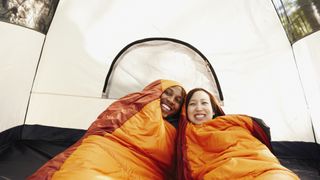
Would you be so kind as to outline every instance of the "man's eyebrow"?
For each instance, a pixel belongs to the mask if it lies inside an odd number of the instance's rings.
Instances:
[[[169,91],[171,92],[174,91],[170,88],[166,89],[166,91]]]

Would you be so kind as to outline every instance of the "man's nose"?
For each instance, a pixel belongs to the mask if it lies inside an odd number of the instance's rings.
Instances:
[[[171,96],[169,98],[168,96],[168,100],[172,105],[174,102],[174,98],[175,97]]]

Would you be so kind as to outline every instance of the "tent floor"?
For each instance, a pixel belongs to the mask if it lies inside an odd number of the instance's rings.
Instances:
[[[55,140],[48,140],[48,128],[46,127],[40,131],[39,130],[39,125],[37,128],[25,129],[26,130],[22,137],[29,137],[25,140],[16,140],[4,143],[0,147],[0,180],[6,180],[10,179],[15,180],[25,179],[34,172],[46,162],[56,155],[64,150],[75,142],[81,137],[84,132],[83,130],[68,130],[61,128],[54,130]],[[273,142],[274,153],[279,159],[282,164],[293,171],[303,180],[309,180],[320,179],[320,171],[319,167],[320,159],[319,146],[313,143],[293,142]],[[42,132],[43,137],[42,140],[31,140],[30,132]],[[69,137],[67,141],[61,139],[61,134],[65,134],[65,137]],[[70,134],[76,134],[78,135],[73,135],[72,141],[70,141]],[[4,135],[1,132],[0,135]]]
[[[1,153],[0,154],[0,180],[5,180],[9,179],[16,180],[25,179],[29,176],[39,168],[46,162],[59,153],[66,149],[71,144],[60,142],[39,141],[27,140],[21,140],[8,144],[0,149]]]

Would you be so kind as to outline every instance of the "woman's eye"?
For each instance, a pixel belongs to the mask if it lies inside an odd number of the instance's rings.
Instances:
[[[189,106],[194,106],[196,104],[194,103],[189,103]]]
[[[202,102],[203,106],[204,105],[210,104],[207,102]]]

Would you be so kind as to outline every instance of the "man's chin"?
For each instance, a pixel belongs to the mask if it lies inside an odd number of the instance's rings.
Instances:
[[[172,114],[168,114],[169,112],[162,111],[162,117],[164,118],[168,118],[172,117]]]
[[[162,113],[162,116],[164,119],[168,117],[168,115]]]
[[[172,115],[168,115],[165,117],[164,118],[168,119],[169,118],[173,118],[177,115],[175,114],[170,114]]]
[[[162,116],[164,119],[172,118],[174,116],[170,115],[166,115]]]

